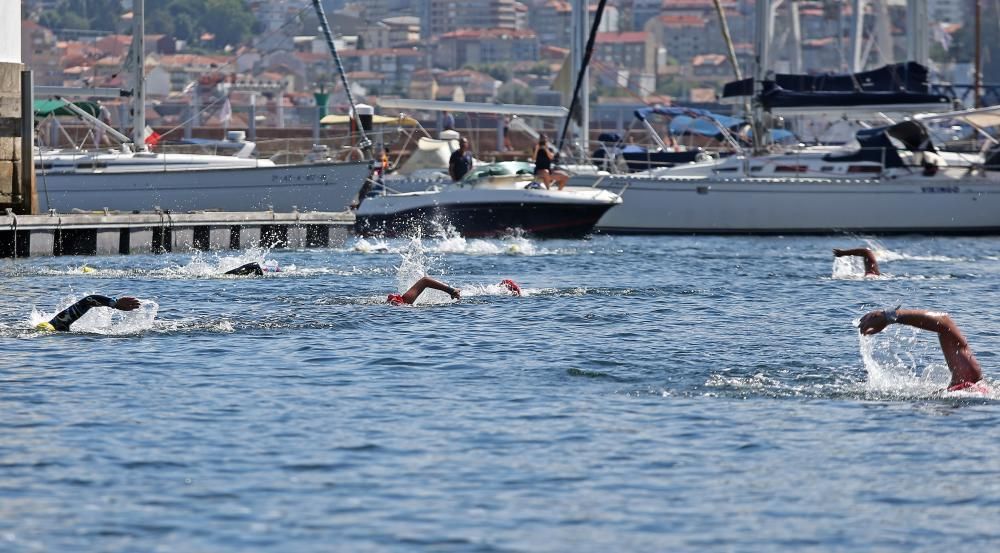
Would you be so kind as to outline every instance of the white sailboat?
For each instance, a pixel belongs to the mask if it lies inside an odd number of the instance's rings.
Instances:
[[[74,210],[92,210],[147,211],[155,209],[179,211],[203,210],[240,211],[275,210],[343,211],[355,201],[357,193],[369,172],[368,161],[317,163],[303,165],[278,165],[269,160],[260,160],[249,157],[254,145],[249,142],[234,156],[153,153],[145,147],[145,91],[143,32],[143,2],[139,0],[134,3],[133,43],[129,53],[129,64],[134,72],[132,93],[133,135],[127,138],[94,117],[80,116],[121,140],[123,144],[116,150],[40,149],[35,157],[37,190],[41,209],[63,212]]]
[[[610,210],[597,224],[598,231],[625,233],[814,233],[849,232],[900,233],[1000,233],[1000,174],[979,154],[959,154],[939,151],[932,143],[925,127],[917,121],[904,121],[898,124],[859,132],[855,146],[798,148],[778,153],[751,154],[634,174],[608,177],[597,184],[604,189],[622,191],[624,203]],[[758,5],[757,48],[760,60],[753,91],[759,110],[763,109],[763,97],[768,94],[772,111],[787,109],[792,113],[808,113],[812,110],[835,111],[838,101],[850,113],[868,109],[873,113],[894,110],[911,98],[932,99],[925,91],[868,91],[836,90],[818,94],[821,107],[812,108],[809,91],[784,93],[779,86],[768,90],[760,84],[767,80],[768,1]],[[985,113],[961,112],[933,116],[961,118],[978,129],[976,118],[992,123],[996,116]],[[947,105],[939,101],[918,106],[938,110]],[[857,76],[843,76],[854,82]]]

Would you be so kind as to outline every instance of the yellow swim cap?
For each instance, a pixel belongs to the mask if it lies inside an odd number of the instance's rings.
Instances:
[[[96,270],[86,265],[81,268],[81,272],[84,273],[92,273],[96,272]]]
[[[56,331],[55,327],[49,322],[41,322],[36,325],[34,329],[41,331]]]

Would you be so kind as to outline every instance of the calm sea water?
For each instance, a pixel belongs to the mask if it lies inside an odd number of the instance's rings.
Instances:
[[[1000,399],[940,394],[949,377],[934,336],[900,326],[861,341],[852,322],[869,309],[897,305],[947,310],[963,329],[990,379],[1000,384],[1000,239],[891,237],[875,242],[886,277],[864,280],[858,263],[834,262],[829,250],[865,244],[861,237],[597,237],[584,241],[426,239],[383,243],[356,241],[339,250],[16,260],[0,262],[0,551],[894,551],[993,551],[1000,542]],[[88,292],[137,296],[146,302],[142,310],[124,314],[95,309],[68,334],[36,334],[31,324]],[[425,271],[463,289],[464,300],[456,304],[433,292],[419,306],[392,308],[381,302]],[[252,260],[276,263],[283,270],[257,279],[217,276],[221,271]],[[503,277],[520,281],[527,295],[510,298],[496,285]]]

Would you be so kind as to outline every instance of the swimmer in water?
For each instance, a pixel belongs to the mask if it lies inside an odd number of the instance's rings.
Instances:
[[[387,302],[392,305],[413,304],[419,296],[425,289],[430,288],[442,291],[450,295],[452,299],[459,300],[461,297],[460,290],[452,287],[444,283],[430,277],[424,276],[411,286],[407,291],[402,294],[389,294],[387,298]]]
[[[980,366],[966,340],[952,319],[945,313],[911,309],[897,309],[869,312],[860,319],[859,332],[865,336],[877,334],[890,324],[899,323],[938,333],[940,345],[951,374],[951,379],[947,391],[969,390],[989,392],[989,387],[984,383]]]
[[[263,268],[257,262],[251,262],[231,270],[225,272],[224,275],[245,276],[251,275],[256,276],[263,276],[264,272]]]
[[[430,288],[442,291],[450,295],[452,299],[461,299],[460,290],[427,276],[420,279],[403,294],[389,294],[387,298],[387,302],[392,305],[413,304],[419,296],[425,289]],[[500,282],[500,285],[504,287],[514,296],[521,296],[521,289],[517,283],[510,279],[506,279]]]
[[[865,276],[880,276],[880,270],[874,252],[867,248],[860,248],[843,250],[834,248],[833,251],[834,257],[857,256],[864,258]]]
[[[140,301],[133,297],[114,298],[101,295],[90,295],[83,298],[59,313],[47,322],[37,324],[35,329],[49,331],[69,331],[71,325],[85,314],[93,307],[107,307],[123,311],[132,311],[140,306]]]

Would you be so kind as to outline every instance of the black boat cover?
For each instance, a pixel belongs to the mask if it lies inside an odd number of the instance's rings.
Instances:
[[[947,97],[930,93],[927,68],[915,62],[905,62],[885,66],[874,70],[852,74],[832,74],[812,75],[776,74],[773,80],[765,81],[761,100],[765,108],[792,108],[818,106],[847,107],[879,105],[945,103],[950,101]],[[724,86],[723,97],[753,96],[753,79],[744,79],[728,83]]]

